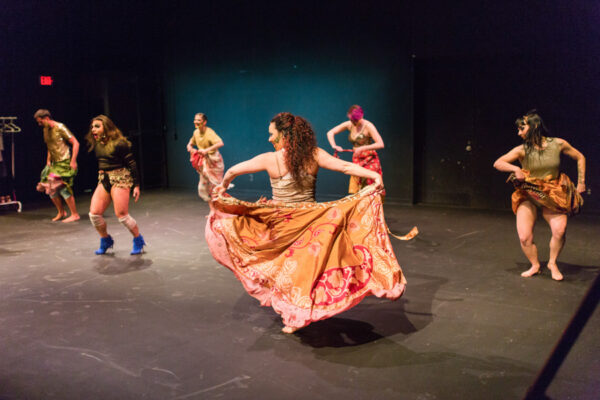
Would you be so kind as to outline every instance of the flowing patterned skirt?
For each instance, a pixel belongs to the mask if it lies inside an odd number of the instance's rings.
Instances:
[[[215,150],[212,154],[203,155],[198,152],[195,153],[190,156],[190,161],[193,167],[195,168],[199,175],[198,193],[201,198],[206,201],[210,201],[210,196],[215,186],[219,185],[222,181],[224,173],[224,164],[223,159],[219,151]]]
[[[380,175],[382,175],[382,170],[380,160],[376,151],[374,150],[368,150],[360,153],[358,155],[354,154],[352,158],[352,162],[365,168],[376,172]],[[375,182],[371,179],[361,178],[355,176],[351,176],[350,179],[348,192],[352,194],[357,192],[365,187]],[[380,195],[385,196],[385,191],[384,189]]]
[[[73,186],[74,178],[77,174],[77,170],[70,169],[70,160],[62,160],[64,161],[54,162],[44,167],[40,174],[40,181],[37,185],[36,189],[41,192],[44,192],[52,197],[58,191],[65,186],[71,195],[73,194]]]
[[[207,243],[214,258],[233,272],[249,294],[259,300],[262,306],[270,306],[281,315],[285,325],[300,328],[316,321],[334,316],[356,305],[366,296],[373,295],[394,300],[402,296],[406,281],[392,248],[388,235],[382,208],[381,192],[370,186],[360,192],[337,201],[322,203],[307,202],[286,204],[272,201],[244,202],[231,197],[221,197],[213,202],[205,231]]]
[[[530,201],[538,207],[544,207],[556,213],[565,214],[572,216],[579,213],[584,201],[567,175],[562,172],[556,180],[549,177],[543,179],[530,177],[528,171],[524,170],[526,177],[524,181],[518,181],[512,173],[507,180],[512,182],[515,188],[511,198],[513,211],[516,215],[517,209],[522,202],[526,201]]]

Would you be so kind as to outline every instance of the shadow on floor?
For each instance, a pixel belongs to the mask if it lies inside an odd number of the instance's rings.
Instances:
[[[96,258],[93,262],[94,266],[94,270],[103,275],[116,275],[139,271],[149,268],[152,264],[152,260],[143,258],[139,255],[126,257],[117,257],[114,253],[110,253],[100,256],[96,256]]]

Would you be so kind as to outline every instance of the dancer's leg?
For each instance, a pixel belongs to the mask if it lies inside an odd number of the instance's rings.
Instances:
[[[111,197],[110,195],[101,184],[98,184],[95,190],[91,200],[90,209],[89,214],[93,224],[96,230],[97,230],[101,237],[105,238],[108,237],[107,228],[106,223],[102,217],[102,215],[109,205],[111,201]]]
[[[124,225],[130,232],[133,236],[133,247],[130,255],[137,255],[143,253],[143,248],[146,244],[143,237],[140,233],[137,223],[129,214],[128,210],[130,189],[128,188],[123,188],[113,187],[111,191],[114,205],[115,211],[120,223]]]
[[[205,201],[210,201],[209,185],[210,183],[209,179],[204,174],[200,173],[199,176],[198,193],[199,197],[203,199]]]
[[[566,239],[567,215],[554,213],[547,209],[543,209],[543,217],[548,223],[551,229],[552,235],[549,246],[550,248],[549,260],[547,266],[551,270],[552,279],[559,281],[563,279],[563,275],[559,270],[557,264],[557,259],[565,243]]]
[[[134,219],[129,216],[128,207],[129,204],[130,188],[114,187],[111,190],[115,214],[119,219],[119,220],[132,234],[135,237],[139,236],[139,229]]]
[[[50,198],[53,203],[57,209],[58,213],[57,214],[52,220],[53,221],[57,221],[65,217],[66,217],[66,212],[63,205],[61,197],[57,194],[55,196],[51,197]]]
[[[71,195],[67,190],[68,196],[66,197],[63,196],[71,214],[69,217],[62,221],[66,223],[76,221],[80,219],[80,216],[77,211],[76,206],[74,195]],[[64,190],[66,191],[66,187]]]
[[[283,333],[287,333],[289,334],[293,333],[299,329],[299,328],[288,326],[287,325],[283,327],[282,330]]]
[[[537,215],[537,209],[531,202],[525,201],[519,205],[516,215],[516,225],[521,247],[523,252],[531,264],[530,268],[522,273],[521,276],[526,277],[530,277],[538,273],[540,269],[537,248],[533,240],[533,231]]]

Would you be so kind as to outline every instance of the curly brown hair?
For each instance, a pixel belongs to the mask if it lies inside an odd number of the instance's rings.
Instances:
[[[317,145],[314,130],[308,121],[302,117],[294,115],[288,112],[283,112],[276,115],[271,121],[275,126],[276,130],[282,134],[285,153],[284,157],[287,169],[291,173],[294,180],[304,186],[308,183],[306,178],[310,169],[316,164],[315,156]]]
[[[115,146],[117,142],[121,141],[125,141],[129,147],[131,144],[114,123],[110,118],[104,115],[98,115],[90,120],[90,127],[88,132],[85,138],[87,142],[88,148],[88,152],[90,152],[95,148],[96,142],[92,134],[92,127],[93,121],[97,120],[103,123],[104,133],[108,139],[107,146],[111,147]]]

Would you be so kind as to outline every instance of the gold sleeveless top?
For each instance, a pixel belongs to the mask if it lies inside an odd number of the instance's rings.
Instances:
[[[276,162],[280,177],[276,178],[270,178],[272,190],[272,200],[288,203],[305,202],[315,202],[315,194],[316,176],[306,174],[305,177],[307,185],[303,187],[295,180],[290,172],[281,177],[281,174],[278,159],[276,156]]]
[[[523,169],[530,171],[530,175],[531,177],[543,179],[549,175],[554,179],[558,178],[559,174],[560,158],[560,145],[556,139],[548,137],[546,140],[547,145],[545,149],[533,149],[528,153],[525,156],[521,162]]]
[[[292,177],[291,173],[287,173],[286,175],[278,178],[270,178],[272,189],[272,200],[281,201],[286,203],[305,202],[315,202],[315,189],[316,177],[312,175],[307,175],[306,179],[310,181],[306,188],[301,187]]]
[[[370,136],[366,135],[363,133],[365,129],[365,125],[364,123],[362,129],[358,132],[354,138],[352,136],[352,132],[349,133],[348,140],[350,141],[354,148],[357,147],[370,144],[373,143],[372,139]]]

